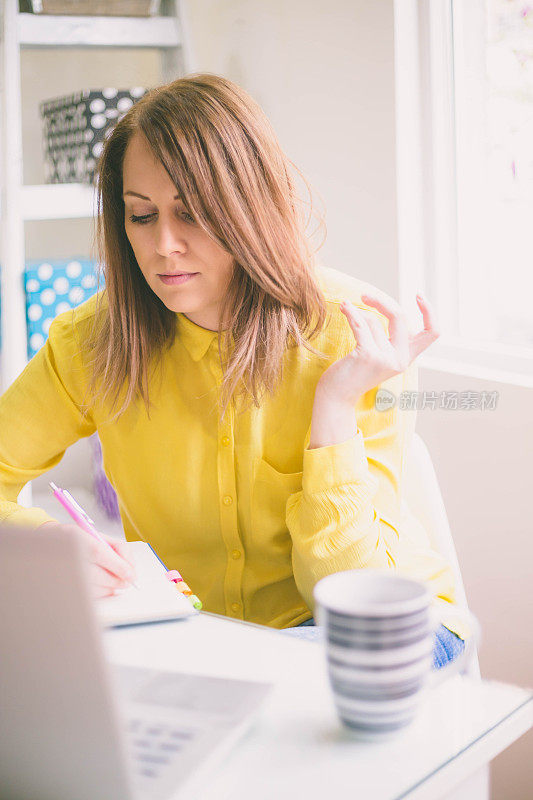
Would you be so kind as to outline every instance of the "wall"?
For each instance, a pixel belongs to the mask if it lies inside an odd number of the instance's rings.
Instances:
[[[499,391],[496,411],[462,411],[424,410],[418,412],[417,431],[424,439],[432,455],[452,530],[470,607],[480,620],[483,638],[479,654],[482,677],[532,687],[533,641],[533,604],[530,597],[533,559],[533,530],[531,504],[533,429],[531,422],[532,393],[530,389],[421,369],[419,375],[419,390],[439,392],[445,390]],[[493,799],[524,800],[531,797],[533,769],[531,758],[533,735],[532,731],[495,759],[492,765],[492,795]]]

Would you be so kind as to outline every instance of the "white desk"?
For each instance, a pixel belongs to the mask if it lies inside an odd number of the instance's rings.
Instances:
[[[358,742],[338,723],[328,683],[323,643],[301,641],[260,626],[237,622],[203,613],[189,620],[106,631],[104,639],[109,659],[117,663],[240,678],[256,678],[274,682],[274,688],[253,726],[224,762],[208,779],[199,800],[246,800],[351,799],[393,800],[455,797],[452,791],[533,726],[533,692],[509,685],[456,676],[430,691],[416,721],[394,740],[380,744]]]

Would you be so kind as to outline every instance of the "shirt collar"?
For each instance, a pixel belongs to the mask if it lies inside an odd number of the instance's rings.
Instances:
[[[182,312],[176,312],[177,319],[178,337],[183,343],[194,361],[198,361],[203,358],[214,340],[218,338],[218,333],[201,327],[191,321]]]

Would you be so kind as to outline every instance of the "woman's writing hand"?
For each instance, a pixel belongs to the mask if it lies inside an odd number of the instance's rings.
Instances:
[[[360,396],[394,375],[404,372],[416,357],[439,337],[433,312],[425,299],[417,295],[417,302],[423,317],[423,330],[415,334],[409,333],[405,315],[398,303],[390,298],[377,297],[373,295],[363,295],[362,300],[366,305],[374,307],[389,319],[389,338],[375,314],[356,308],[350,302],[342,302],[341,307],[357,340],[354,350],[327,369],[320,378],[317,388],[322,395],[341,405],[353,406]]]
[[[128,549],[128,543],[119,541],[111,537],[101,534],[111,547],[102,543],[75,524],[62,524],[49,521],[38,527],[45,535],[47,531],[60,530],[67,532],[70,536],[80,536],[84,538],[89,561],[89,579],[92,596],[99,598],[113,595],[117,590],[126,588],[134,577],[134,569]]]

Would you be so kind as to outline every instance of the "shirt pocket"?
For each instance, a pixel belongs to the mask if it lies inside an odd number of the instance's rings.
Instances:
[[[281,473],[263,459],[258,459],[256,463],[252,494],[252,507],[251,511],[253,536],[255,545],[260,547],[266,557],[273,557],[290,556],[292,548],[292,541],[285,520],[287,499],[293,494],[301,490],[303,472],[287,473]]]

